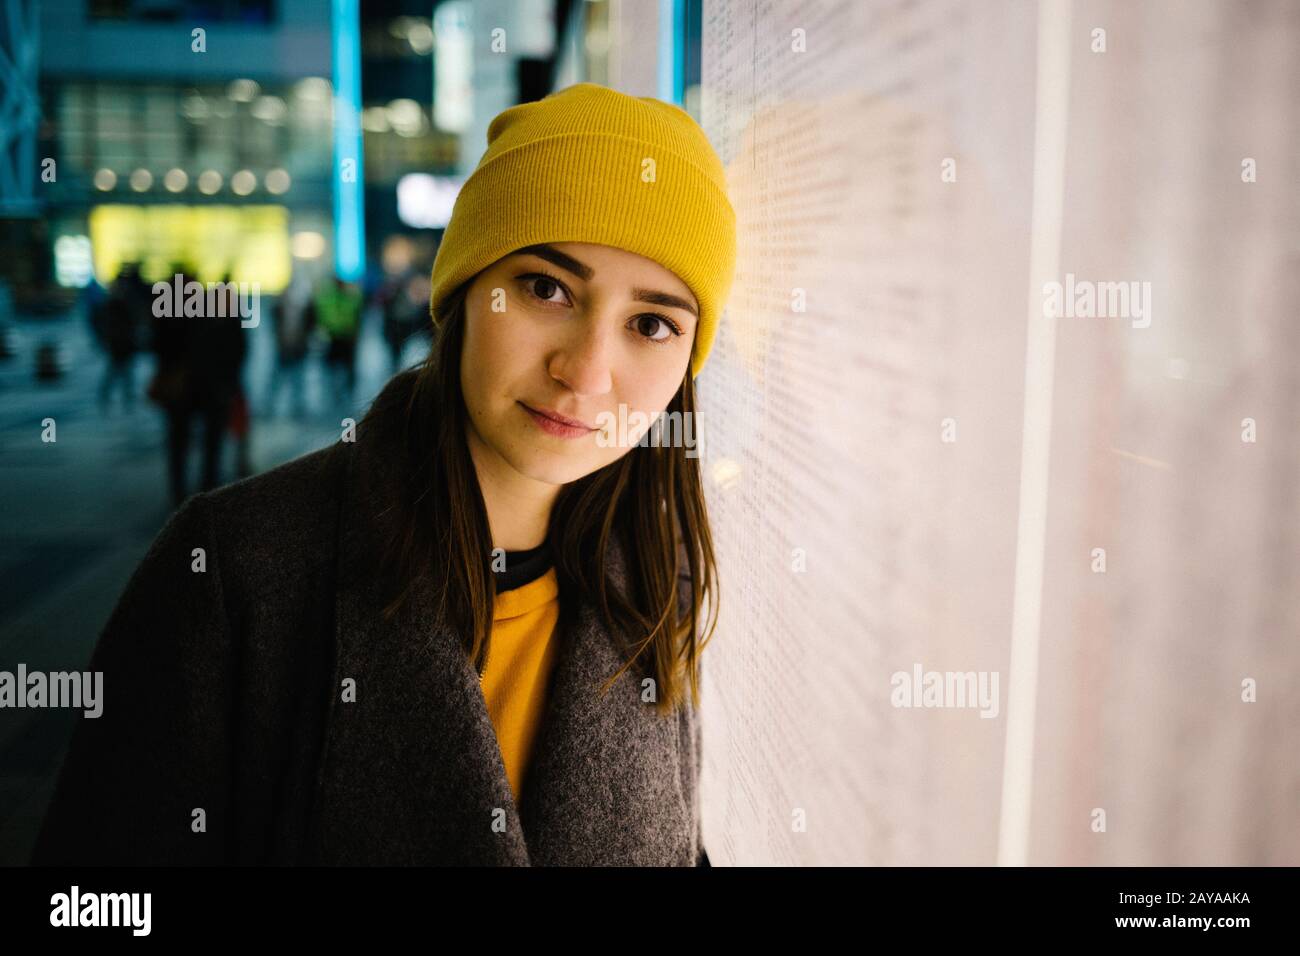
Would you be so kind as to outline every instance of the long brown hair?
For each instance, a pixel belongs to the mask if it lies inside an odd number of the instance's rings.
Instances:
[[[608,466],[563,486],[552,509],[547,539],[555,558],[562,613],[572,607],[566,596],[592,594],[606,626],[624,639],[631,655],[602,691],[627,668],[637,665],[640,678],[653,678],[658,712],[665,715],[682,703],[688,685],[693,705],[698,706],[699,659],[718,622],[717,575],[698,458],[689,456],[681,441],[638,444]],[[484,657],[492,625],[496,583],[491,564],[493,546],[485,506],[465,437],[467,419],[459,373],[465,322],[465,300],[472,278],[447,298],[438,310],[435,339],[427,356],[410,371],[415,380],[406,400],[375,401],[361,422],[362,430],[372,423],[397,428],[406,489],[393,504],[396,531],[383,558],[384,580],[392,583],[385,618],[397,614],[415,588],[431,588],[440,612],[464,637],[465,652],[477,667]],[[624,594],[608,580],[607,550],[613,535],[623,541],[628,589]],[[682,422],[696,414],[693,384],[689,371],[666,411],[682,413]],[[707,629],[701,635],[699,627],[706,594],[710,611]],[[682,596],[686,613],[677,614]]]

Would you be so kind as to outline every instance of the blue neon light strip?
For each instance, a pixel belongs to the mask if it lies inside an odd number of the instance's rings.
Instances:
[[[359,0],[332,0],[333,77],[334,99],[334,188],[335,268],[337,275],[347,281],[359,281],[365,270],[364,184],[361,127]],[[346,165],[352,173],[347,182],[343,174]]]
[[[657,98],[682,106],[684,95],[684,80],[685,0],[659,0]]]

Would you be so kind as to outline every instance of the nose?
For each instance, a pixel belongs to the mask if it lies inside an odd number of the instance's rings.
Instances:
[[[612,351],[614,346],[612,324],[592,315],[582,320],[575,321],[571,331],[571,337],[552,355],[549,365],[550,374],[576,394],[582,396],[597,396],[609,392],[612,387]]]

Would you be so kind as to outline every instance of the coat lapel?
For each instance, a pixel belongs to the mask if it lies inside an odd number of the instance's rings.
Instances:
[[[626,660],[601,622],[594,602],[580,598],[574,602],[578,609],[559,652],[543,724],[522,793],[521,807],[531,861],[535,865],[694,865],[693,824],[682,788],[677,718],[657,716],[651,704],[641,702],[636,668],[629,668],[601,696],[601,687]],[[617,552],[611,563],[622,564]]]
[[[377,570],[386,505],[401,491],[392,455],[375,434],[360,434],[352,448],[344,447],[336,611],[336,682],[318,780],[318,799],[313,821],[317,862],[488,865],[693,864],[693,825],[683,789],[677,719],[657,716],[652,706],[641,702],[636,671],[630,667],[602,697],[600,686],[625,660],[591,600],[561,594],[560,645],[543,716],[518,807],[514,800],[476,671],[462,649],[460,637],[441,620],[430,594],[421,593],[392,621],[383,620]],[[624,557],[616,546],[608,570],[615,587],[625,586]],[[355,702],[341,699],[347,679],[355,681]]]
[[[346,680],[355,680],[356,702],[332,701],[318,788],[317,844],[323,863],[359,863],[527,865],[527,848],[476,672],[461,650],[459,639],[442,621],[429,594],[421,591],[392,621],[384,621],[378,567],[387,529],[386,508],[402,492],[392,450],[381,437],[358,426],[357,442],[341,446],[346,461],[340,503],[336,614],[336,696]]]

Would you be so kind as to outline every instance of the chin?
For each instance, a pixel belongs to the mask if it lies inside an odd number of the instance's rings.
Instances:
[[[557,485],[563,485],[577,480],[597,470],[600,466],[584,460],[565,461],[559,455],[532,455],[512,463],[519,472],[535,480]]]

